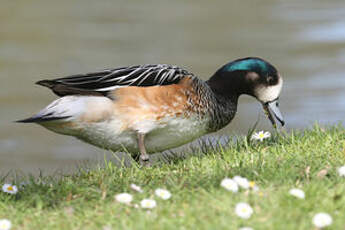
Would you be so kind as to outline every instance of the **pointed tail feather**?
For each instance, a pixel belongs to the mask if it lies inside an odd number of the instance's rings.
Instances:
[[[15,122],[22,123],[37,123],[51,121],[56,120],[60,120],[68,118],[70,118],[70,116],[59,117],[49,116],[41,116],[35,115],[31,117],[28,117],[30,118],[15,121]]]
[[[50,80],[41,80],[35,83],[35,84],[43,86],[50,88],[53,88],[56,83]]]

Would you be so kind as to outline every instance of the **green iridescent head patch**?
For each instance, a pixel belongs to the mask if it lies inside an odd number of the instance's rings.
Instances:
[[[275,68],[272,65],[265,61],[259,58],[244,58],[246,59],[242,59],[236,60],[227,64],[223,67],[223,71],[233,72],[234,71],[251,71],[266,75],[270,75],[275,73],[277,72]]]

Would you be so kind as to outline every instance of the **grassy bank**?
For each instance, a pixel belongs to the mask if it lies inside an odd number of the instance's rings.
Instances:
[[[341,126],[323,129],[317,126],[312,129],[273,137],[263,142],[254,142],[250,143],[243,138],[237,142],[214,152],[210,151],[207,155],[190,157],[173,163],[142,169],[137,167],[119,168],[108,162],[105,167],[90,171],[82,170],[74,175],[59,179],[41,178],[43,184],[33,179],[15,195],[0,193],[0,218],[10,219],[14,229],[237,229],[243,226],[249,226],[255,229],[313,229],[312,218],[317,212],[328,212],[333,218],[333,223],[328,229],[345,229],[345,178],[337,175],[337,168],[345,164],[345,129]],[[240,191],[234,194],[221,187],[220,183],[223,178],[240,175],[254,181],[261,189],[257,192]],[[144,198],[154,198],[157,202],[157,207],[149,211],[116,202],[113,195],[127,191],[134,196],[133,204],[137,204]],[[247,202],[253,207],[254,212],[250,219],[245,220],[238,217],[234,210],[237,202]],[[170,200],[162,200],[154,195],[155,188],[166,188],[173,194]],[[298,199],[288,194],[289,189],[295,187],[305,190],[306,199]],[[139,184],[145,192],[139,194],[129,188],[131,183]]]

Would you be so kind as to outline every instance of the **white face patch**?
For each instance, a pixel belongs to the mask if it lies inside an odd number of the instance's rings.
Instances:
[[[256,88],[255,91],[255,96],[262,102],[269,102],[274,100],[277,99],[281,91],[283,84],[283,79],[280,77],[277,85],[269,86],[266,87],[266,86]]]

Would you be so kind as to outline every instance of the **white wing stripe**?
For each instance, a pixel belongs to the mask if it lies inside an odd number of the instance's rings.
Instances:
[[[127,87],[125,86],[120,86],[116,85],[118,86],[112,86],[104,88],[97,89],[94,91],[108,91],[113,90],[118,88]]]
[[[145,72],[146,75],[146,76],[144,76],[140,82],[137,84],[140,85],[154,72],[149,72],[150,71],[149,70]],[[147,72],[149,73],[147,74],[146,74]]]
[[[126,75],[113,78],[110,79],[103,82],[111,82],[115,81],[120,82],[129,77],[137,72],[141,71],[141,70],[139,67],[138,69],[134,69],[136,70],[130,72],[130,73]],[[111,77],[111,76],[116,74],[117,73],[119,72],[117,71],[113,71],[112,73],[107,76],[107,77]]]

